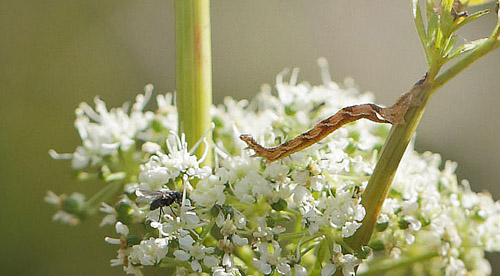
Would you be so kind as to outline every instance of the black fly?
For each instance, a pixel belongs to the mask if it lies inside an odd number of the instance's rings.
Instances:
[[[158,221],[160,221],[163,211],[163,207],[167,206],[171,208],[172,212],[175,214],[171,207],[174,202],[180,205],[182,200],[182,193],[174,191],[167,190],[161,191],[138,190],[137,195],[147,197],[152,199],[150,206],[150,210],[155,210],[160,208],[160,212],[159,216]]]

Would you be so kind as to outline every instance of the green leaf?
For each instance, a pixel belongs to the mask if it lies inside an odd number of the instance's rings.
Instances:
[[[445,59],[451,51],[452,51],[455,44],[457,40],[457,36],[453,35],[448,39],[447,44],[444,49],[442,57],[443,56]]]
[[[431,19],[431,15],[435,13],[434,10],[434,0],[426,0],[426,11],[427,23],[429,23]]]
[[[320,243],[318,247],[318,252],[317,254],[318,258],[318,262],[321,263],[327,260],[329,255],[329,249],[327,244],[326,243],[326,239],[323,239]]]
[[[482,38],[484,39],[479,39],[474,41],[470,43],[465,44],[458,47],[449,54],[448,59],[449,60],[450,60],[459,56],[465,53],[469,52],[473,50],[488,40],[487,38]]]
[[[413,16],[416,28],[421,41],[422,45],[424,49],[428,64],[430,65],[430,54],[428,46],[428,41],[427,36],[423,22],[422,17],[420,6],[418,0],[412,0],[413,10]]]
[[[441,13],[439,22],[440,24],[440,28],[442,32],[445,39],[452,33],[452,27],[454,20],[452,13],[453,4],[454,0],[442,0],[441,5]]]
[[[453,28],[453,32],[457,31],[459,29],[463,26],[483,16],[484,15],[489,14],[490,11],[488,10],[482,10],[477,12],[476,12],[467,16],[468,17],[463,17],[455,22],[455,26]]]
[[[495,1],[493,0],[467,0],[469,1],[465,0],[461,0],[462,3],[467,3],[468,5],[469,6],[480,5],[488,3]]]
[[[437,35],[436,36],[438,29],[438,16],[436,13],[432,13],[432,14],[429,21],[427,29],[427,40],[430,46],[431,43],[434,42]]]

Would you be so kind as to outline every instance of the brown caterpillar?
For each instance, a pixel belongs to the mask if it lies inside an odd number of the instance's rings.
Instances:
[[[273,162],[308,147],[321,140],[334,131],[346,124],[364,118],[379,123],[383,123],[398,124],[403,123],[403,118],[412,102],[415,102],[411,91],[400,97],[396,103],[390,107],[384,108],[374,104],[364,104],[351,106],[343,108],[335,114],[320,122],[308,131],[299,135],[293,139],[286,142],[276,147],[267,148],[260,145],[255,141],[251,135],[247,134],[240,135],[240,139],[248,145],[247,149],[251,149],[255,151],[255,156],[263,157],[269,162]]]

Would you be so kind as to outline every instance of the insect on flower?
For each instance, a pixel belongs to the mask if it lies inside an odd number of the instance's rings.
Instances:
[[[144,198],[149,201],[151,201],[150,206],[150,210],[155,210],[160,208],[160,212],[159,216],[158,221],[160,221],[163,211],[163,207],[167,206],[171,208],[171,212],[175,214],[171,206],[174,202],[180,205],[182,200],[182,193],[174,191],[166,190],[157,191],[141,190],[137,190],[136,193],[140,198]]]

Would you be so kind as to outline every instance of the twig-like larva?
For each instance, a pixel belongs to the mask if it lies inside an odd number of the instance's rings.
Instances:
[[[323,120],[307,132],[303,133],[292,139],[276,147],[267,148],[260,145],[255,141],[251,135],[245,134],[240,135],[240,139],[247,143],[248,148],[255,151],[255,156],[263,157],[269,162],[273,162],[308,147],[321,140],[329,134],[346,124],[364,118],[379,123],[383,123],[398,124],[403,123],[403,118],[412,102],[412,95],[411,91],[400,97],[396,103],[390,107],[384,108],[374,104],[364,104],[345,107],[333,115],[328,118]]]

